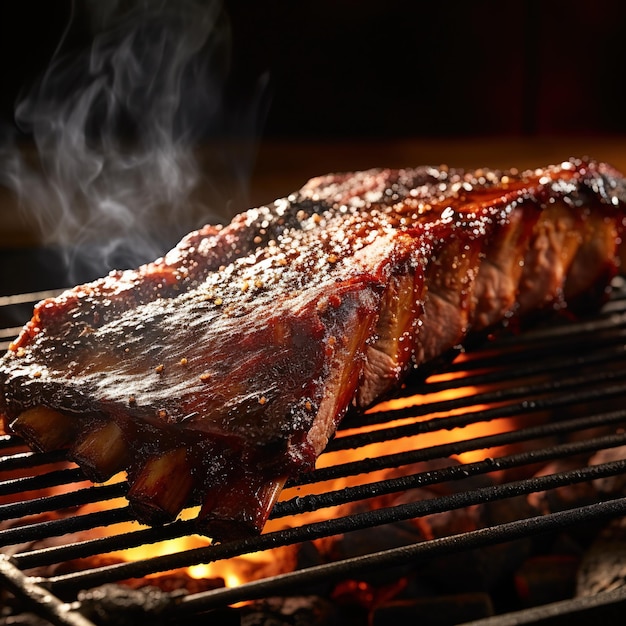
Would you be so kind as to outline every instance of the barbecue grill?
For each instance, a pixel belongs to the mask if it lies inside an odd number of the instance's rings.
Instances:
[[[342,460],[341,451],[351,451],[350,460],[324,463],[314,472],[290,483],[271,515],[270,529],[258,537],[158,554],[157,544],[193,534],[193,522],[184,518],[160,527],[148,528],[130,524],[134,518],[124,498],[126,483],[122,477],[101,486],[87,482],[80,469],[66,462],[63,453],[32,453],[13,435],[0,438],[0,522],[0,584],[15,606],[60,626],[87,626],[92,623],[83,611],[81,591],[201,564],[228,561],[242,555],[289,546],[303,546],[320,539],[351,535],[491,503],[527,501],[534,493],[548,499],[564,488],[619,481],[626,472],[626,454],[590,464],[595,453],[626,446],[626,283],[616,279],[610,300],[599,313],[573,321],[542,320],[529,330],[500,332],[494,337],[480,339],[424,379],[409,381],[398,396],[412,400],[401,404],[389,402],[363,415],[347,417],[323,457]],[[166,592],[158,616],[165,623],[173,623],[247,601],[320,591],[346,580],[364,580],[376,573],[435,563],[440,559],[483,548],[551,536],[566,529],[598,527],[626,514],[626,499],[618,490],[596,490],[594,499],[546,511],[523,509],[519,517],[384,548],[379,546],[327,562],[301,563],[297,569],[236,585],[188,593]],[[617,587],[592,596],[582,596],[533,607],[523,607],[473,622],[477,624],[555,624],[572,616],[613,615],[626,605],[626,592]],[[25,310],[46,293],[0,297],[0,312],[7,327],[0,336],[6,346],[18,329],[7,320],[26,316]],[[426,446],[371,455],[371,446],[381,441],[400,443],[410,436],[442,437]],[[155,547],[153,556],[110,562],[101,556],[139,546]],[[474,424],[507,424],[485,434],[462,436]],[[354,476],[354,482],[340,488],[328,488],[330,481]],[[476,451],[488,451],[476,460],[466,460]],[[82,564],[74,568],[58,567],[69,562]],[[541,467],[558,467],[553,471],[536,471]],[[449,432],[462,433],[452,441]],[[427,489],[432,497],[419,497]]]

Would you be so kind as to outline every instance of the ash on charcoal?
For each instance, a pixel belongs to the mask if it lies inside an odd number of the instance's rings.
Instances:
[[[345,624],[344,620],[340,618],[335,606],[328,601],[318,596],[290,596],[269,598],[255,603],[249,607],[242,609],[240,626],[339,626]]]
[[[609,524],[587,550],[582,559],[578,573],[576,584],[576,596],[590,596],[602,592],[609,591],[626,586],[626,520],[622,518]]]
[[[490,592],[500,588],[504,580],[509,580],[514,572],[529,555],[532,548],[532,541],[529,537],[518,540],[443,556],[415,567],[416,574],[424,582],[430,584],[438,594],[458,594],[466,592]],[[460,532],[493,526],[529,516],[530,509],[524,497],[517,497],[504,502],[489,502],[455,512],[456,515],[465,515],[464,521],[469,524],[466,528],[455,526],[440,529],[434,536],[443,536]],[[448,513],[439,516],[439,520],[445,520]]]
[[[100,626],[134,626],[149,619],[153,625],[164,624],[166,612],[184,592],[174,593],[166,593],[155,587],[145,587],[138,589],[133,589],[120,585],[108,584],[96,588],[80,592],[78,596],[78,601],[81,612],[89,619]]]
[[[626,489],[626,476],[623,474],[617,474],[597,479],[593,481],[593,486],[597,489],[598,493],[608,496],[619,496],[623,495]],[[596,452],[589,460],[589,465],[602,464],[620,460],[626,458],[626,446],[606,449]]]
[[[576,507],[592,504],[597,501],[597,491],[591,483],[585,482],[567,484],[550,490],[530,493],[527,497],[530,506],[538,512],[545,515]],[[578,460],[570,458],[558,458],[543,466],[540,471],[535,474],[535,478],[574,470],[579,468],[580,464]]]

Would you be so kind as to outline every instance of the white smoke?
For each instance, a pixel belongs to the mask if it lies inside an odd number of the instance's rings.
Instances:
[[[226,100],[224,86],[230,67],[230,33],[221,2],[214,0],[153,0],[115,1],[87,0],[75,7],[67,33],[39,82],[16,108],[16,123],[37,148],[34,156],[17,151],[15,144],[3,146],[0,156],[0,182],[17,192],[23,209],[37,220],[43,244],[61,247],[97,274],[112,267],[131,267],[161,255],[183,232],[212,218],[210,207],[202,205],[221,197],[199,199],[195,193],[202,179],[206,189],[206,172],[200,169],[195,149],[197,141],[234,132],[246,138],[247,148],[233,156],[223,151],[221,166],[229,169],[228,175],[246,181],[251,165],[254,143],[249,140],[258,130],[260,107],[258,100],[233,113]],[[79,19],[88,19],[92,30],[91,45],[83,51],[70,49],[67,35]]]

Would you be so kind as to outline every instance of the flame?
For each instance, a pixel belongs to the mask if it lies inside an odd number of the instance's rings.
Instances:
[[[508,431],[515,427],[514,420],[503,418],[488,422],[472,423],[466,426],[423,433],[398,439],[381,441],[358,448],[325,452],[318,460],[318,467],[322,468],[402,452],[457,442]],[[386,401],[372,408],[369,413],[416,407],[422,407],[415,413],[425,414],[376,424],[345,429],[338,433],[338,438],[413,423],[417,420],[430,420],[494,407],[493,405],[473,404],[471,399],[485,389],[460,384],[448,389],[422,395],[418,394]],[[222,581],[227,587],[235,587],[243,583],[294,570],[297,566],[298,552],[294,546],[286,546],[262,552],[248,554],[222,561],[192,565],[177,575],[199,581]],[[137,561],[209,546],[211,539],[197,535],[190,535],[111,553],[110,558],[120,561]],[[285,489],[280,499],[285,500],[298,496],[333,491],[398,476],[407,471],[406,467],[393,467],[361,474]],[[272,519],[266,525],[265,532],[321,521],[352,513],[355,503],[348,503],[320,509],[290,518]],[[472,463],[501,453],[498,449],[479,449],[458,453],[439,460],[443,463]],[[112,526],[88,530],[90,539],[135,531],[143,527],[137,522],[124,522]],[[111,508],[125,507],[129,504],[125,498],[117,498],[104,502],[100,501],[81,506],[81,514]],[[427,405],[460,398],[468,399],[461,408],[448,411],[435,412],[429,411]],[[428,380],[440,382],[468,374],[458,373],[432,377]],[[181,515],[182,520],[197,517],[199,507],[186,509]],[[109,480],[107,484],[125,481],[123,472]],[[167,573],[147,575],[147,579],[162,577]]]
[[[515,427],[515,421],[507,417],[486,422],[471,423],[465,426],[428,432],[399,439],[380,441],[355,449],[345,449],[322,454],[317,463],[318,468],[331,467],[341,464],[398,453],[458,442],[509,431]],[[423,421],[492,408],[493,405],[479,404],[471,405],[471,398],[484,390],[473,386],[455,386],[448,389],[425,395],[419,394],[389,400],[378,404],[368,413],[402,409],[462,398],[468,398],[468,403],[460,408],[443,412],[428,412],[423,416],[413,416],[384,423],[380,425],[361,426],[341,431],[339,437],[343,438],[351,435],[396,427]],[[406,468],[394,467],[353,476],[343,477],[309,485],[285,489],[281,495],[281,500],[342,489],[400,476]],[[338,505],[334,507],[321,509],[298,516],[297,524],[313,523],[349,513],[351,505]],[[503,450],[499,448],[486,448],[462,452],[448,456],[449,461],[464,464],[477,462],[501,454]],[[466,376],[467,371],[430,377],[427,382],[443,381]],[[266,526],[266,530],[273,530],[277,527],[271,519]],[[490,476],[497,480],[501,472],[493,471]],[[292,521],[287,518],[279,521],[283,524]]]
[[[213,578],[222,578],[226,587],[235,587],[243,583],[292,570],[295,568],[295,556],[292,547],[285,547],[270,551],[249,553],[243,556],[233,558],[223,562],[215,562],[207,564],[200,564],[192,566],[187,569],[188,574],[194,579]]]
[[[319,468],[395,453],[463,441],[482,436],[505,432],[514,427],[513,420],[503,418],[488,422],[474,423],[461,427],[424,433],[395,440],[378,442],[359,448],[324,453],[318,460]],[[296,566],[297,553],[293,545],[267,551],[248,554],[227,560],[194,565],[185,569],[185,575],[195,580],[220,579],[229,587],[293,570]],[[478,411],[489,407],[483,404],[471,405],[471,398],[483,390],[476,387],[462,385],[425,395],[416,395],[388,400],[374,407],[370,412],[389,411],[402,408],[419,407],[433,403],[467,397],[467,405],[458,409],[442,412],[425,412],[424,417],[409,417],[377,425],[357,427],[341,431],[339,438],[383,428],[387,429],[422,420],[456,415],[469,410]],[[298,496],[337,490],[386,478],[395,473],[399,475],[403,468],[393,468],[389,470],[378,470],[364,475],[350,476],[308,485],[284,489],[280,499],[285,500]],[[137,560],[211,545],[210,539],[194,535],[174,539],[114,553],[115,557],[126,560]],[[350,505],[338,505],[298,515],[297,519],[286,518],[271,520],[266,524],[265,533],[291,526],[317,522],[350,512]],[[464,464],[479,461],[498,454],[498,449],[478,449],[452,455],[447,459]],[[435,376],[428,380],[438,382],[464,376],[466,372]],[[190,509],[184,512],[184,518],[192,518],[198,513],[198,509]],[[137,524],[126,523],[125,530],[137,529]]]
[[[295,569],[295,555],[291,546],[269,551],[250,553],[224,561],[197,564],[183,569],[182,576],[197,580],[210,580],[221,579],[226,587],[235,587],[243,583]],[[115,560],[132,562],[210,546],[211,538],[193,534],[112,552],[109,557]],[[104,528],[90,529],[90,539],[131,532],[147,527],[137,522],[123,522]],[[200,507],[191,507],[182,512],[178,519],[194,519],[198,515]],[[86,513],[102,510],[103,502],[95,502],[81,507],[81,512]],[[115,508],[127,506],[128,502],[125,498],[115,498],[106,503],[107,508]],[[122,472],[105,483],[110,484],[125,480],[125,476]],[[146,579],[162,578],[163,573],[147,574]]]
[[[339,463],[370,457],[437,446],[505,432],[513,427],[513,421],[506,418],[485,422],[477,422],[447,430],[427,432],[397,440],[377,442],[356,450],[345,450],[325,454],[320,457],[318,467],[327,467]],[[426,395],[419,394],[390,400],[381,403],[369,412],[391,411],[458,399],[463,397],[470,398],[479,393],[480,389],[472,386],[447,389]],[[469,405],[443,412],[430,412],[423,416],[413,416],[384,423],[380,426],[360,427],[342,431],[341,436],[348,436],[358,433],[369,432],[379,429],[389,429],[435,418],[445,418],[473,411],[485,410],[493,405],[467,403]],[[495,451],[478,449],[451,455],[463,464],[482,460],[492,455]]]

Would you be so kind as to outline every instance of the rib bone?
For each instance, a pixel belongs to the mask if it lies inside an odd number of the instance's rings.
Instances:
[[[311,469],[350,405],[364,409],[401,382],[405,375],[458,345],[469,334],[534,310],[600,302],[624,252],[626,184],[622,175],[606,164],[574,159],[557,165],[525,172],[463,171],[444,167],[370,171],[317,177],[291,196],[238,215],[225,227],[209,226],[189,235],[163,258],[134,270],[120,271],[42,302],[0,363],[0,415],[36,448],[49,449],[66,446],[80,433],[72,454],[96,479],[124,467],[128,472],[131,500],[140,517],[151,524],[174,518],[183,507],[200,503],[199,528],[222,538],[260,531],[286,478]]]

